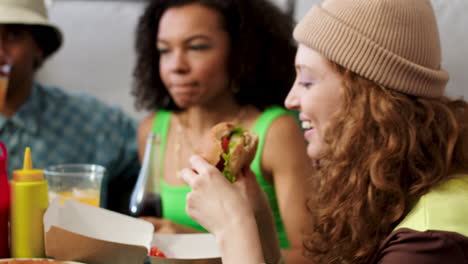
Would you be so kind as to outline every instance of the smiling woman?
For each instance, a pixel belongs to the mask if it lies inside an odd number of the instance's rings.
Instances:
[[[298,109],[302,104],[302,111],[299,116],[305,130],[304,135],[305,139],[309,142],[307,152],[309,156],[314,159],[319,159],[323,148],[323,136],[330,122],[330,118],[340,104],[341,100],[343,76],[339,74],[325,58],[318,53],[300,44],[297,52],[296,61],[297,80],[290,92],[285,102],[286,107],[293,109]],[[304,113],[314,113],[307,115]]]

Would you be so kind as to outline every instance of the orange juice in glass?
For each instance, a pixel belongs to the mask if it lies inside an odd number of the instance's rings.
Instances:
[[[105,168],[99,165],[91,164],[63,164],[49,167],[43,171],[48,182],[49,192],[49,202],[60,196],[60,202],[63,204],[66,199],[70,199],[87,204],[98,207],[100,206],[100,194],[102,179],[105,173]]]
[[[55,198],[60,197],[60,204],[64,204],[64,203],[66,199],[70,199],[83,203],[98,207],[100,206],[100,196],[99,198],[100,193],[98,191],[89,189],[90,190],[84,190],[74,189],[71,191],[65,191],[58,193],[54,193],[56,192],[49,191],[49,200],[50,202],[55,199]]]

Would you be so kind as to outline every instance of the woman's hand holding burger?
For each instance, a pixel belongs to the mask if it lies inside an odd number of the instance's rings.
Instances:
[[[251,263],[247,260],[254,258],[257,264],[264,262],[255,215],[247,191],[248,181],[255,181],[255,177],[239,177],[235,183],[231,184],[221,173],[217,168],[210,164],[200,156],[196,155],[190,158],[192,169],[185,169],[181,171],[181,177],[192,187],[192,191],[187,195],[187,214],[211,233],[215,235],[223,260],[223,264],[238,263]],[[238,256],[236,252],[246,252],[246,255]],[[228,262],[231,260],[235,260],[235,262]]]
[[[243,256],[233,256],[236,249],[245,248],[244,252],[257,259],[257,263],[266,261],[274,263],[280,259],[280,253],[279,244],[276,235],[274,221],[267,197],[257,182],[254,174],[249,167],[255,155],[258,142],[257,136],[249,131],[224,122],[213,127],[201,154],[192,156],[190,162],[192,168],[188,168],[181,171],[181,177],[192,187],[192,191],[188,194],[186,210],[189,216],[215,235],[224,260],[236,260],[236,263],[248,263],[247,259],[242,261]],[[227,157],[230,161],[222,160]]]

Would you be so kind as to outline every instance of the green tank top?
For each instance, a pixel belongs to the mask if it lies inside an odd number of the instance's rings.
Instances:
[[[281,115],[291,113],[281,107],[275,106],[267,109],[262,113],[256,122],[252,130],[259,136],[259,141],[257,153],[251,165],[251,169],[255,174],[257,180],[269,199],[270,205],[274,215],[275,219],[276,228],[281,248],[285,249],[289,248],[289,243],[280,214],[274,185],[268,182],[263,176],[261,168],[261,155],[267,132],[272,122]],[[161,175],[161,188],[160,192],[162,203],[163,217],[180,224],[186,225],[201,231],[206,231],[203,227],[196,222],[187,215],[185,210],[186,204],[186,196],[191,190],[189,186],[172,186],[167,184]],[[171,111],[159,110],[156,115],[153,124],[153,133],[161,135],[161,145],[160,162],[162,165],[169,127]]]

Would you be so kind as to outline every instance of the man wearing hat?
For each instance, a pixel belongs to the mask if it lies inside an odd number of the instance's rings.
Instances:
[[[4,80],[7,75],[8,85],[0,89],[0,141],[4,141],[9,153],[8,168],[11,176],[11,171],[22,167],[23,152],[26,147],[31,147],[35,168],[44,168],[53,165],[69,163],[90,163],[103,165],[107,171],[103,181],[101,200],[101,205],[113,210],[125,212],[128,207],[128,196],[135,182],[139,169],[136,143],[135,122],[118,109],[109,106],[89,96],[67,94],[63,90],[47,87],[34,81],[34,75],[45,60],[60,48],[63,41],[62,33],[57,27],[49,23],[46,8],[43,0],[0,0],[0,66],[3,72],[0,76]]]

